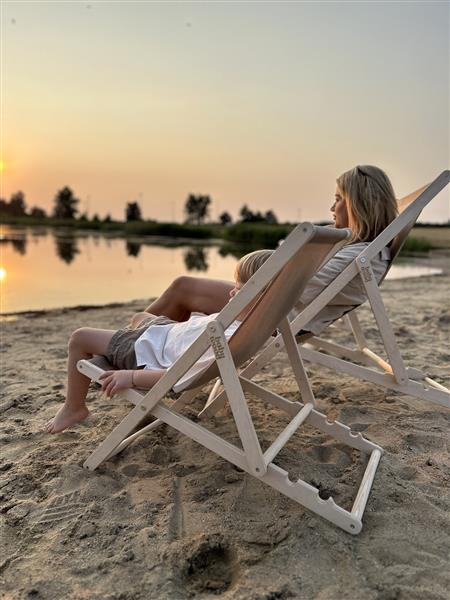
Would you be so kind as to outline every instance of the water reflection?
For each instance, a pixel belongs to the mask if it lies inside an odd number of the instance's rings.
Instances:
[[[187,271],[195,271],[206,272],[209,267],[207,259],[207,254],[204,246],[197,245],[188,247],[183,256],[184,263]],[[126,252],[128,256],[137,258],[141,251],[142,245],[155,245],[150,242],[133,241],[127,240],[126,243]],[[165,244],[165,247],[177,247],[177,244]]]
[[[194,276],[206,274],[212,278],[232,280],[237,259],[256,248],[229,244],[211,245],[187,243],[180,240],[142,237],[126,239],[116,233],[104,235],[97,232],[78,232],[60,229],[52,230],[3,227],[0,232],[1,266],[9,275],[1,282],[1,313],[86,304],[104,304],[142,298],[147,300],[161,294],[176,277],[188,273]],[[412,276],[428,275],[441,272],[437,267],[442,267],[442,262],[434,263],[436,254],[418,260],[405,258],[398,260],[388,274],[389,279]]]
[[[195,247],[190,247],[184,254],[184,262],[186,267],[188,271],[207,271],[209,267],[206,256],[204,248],[205,247],[197,246]]]
[[[78,241],[74,236],[70,237],[60,238],[55,236],[55,240],[56,254],[61,260],[67,264],[71,264],[75,258],[76,255],[80,253],[78,246]]]
[[[55,255],[66,264],[71,264],[75,259],[77,255],[83,253],[79,247],[79,241],[90,240],[97,249],[102,241],[110,249],[113,240],[109,237],[96,234],[80,234],[76,232],[66,232],[52,231],[51,233],[54,239]],[[207,257],[206,246],[200,245],[190,245],[183,255],[185,267],[189,271],[207,271],[209,267]],[[126,239],[125,244],[126,255],[136,258],[140,255],[142,246],[163,246],[167,248],[186,248],[186,243],[181,243],[177,240],[147,240],[134,240]],[[11,246],[14,251],[23,256],[27,253],[28,233],[21,233],[10,232],[0,237],[0,243]],[[217,251],[223,258],[230,255],[238,258],[250,250],[247,248],[227,245]],[[37,246],[40,237],[45,238],[49,232],[37,231],[31,231],[33,244]]]
[[[239,244],[235,244],[225,243],[219,247],[218,252],[221,256],[225,258],[229,256],[239,259],[246,254],[254,251],[260,249],[260,246],[255,246],[251,244],[245,245]]]
[[[138,242],[126,241],[126,252],[128,256],[134,257],[138,257],[140,253],[142,244]]]
[[[12,239],[11,242],[13,248],[18,254],[22,255],[22,256],[26,254],[27,242],[27,238],[25,237],[23,238],[19,239]]]
[[[13,249],[16,252],[20,255],[24,256],[26,253],[28,240],[26,234],[16,234],[18,235],[2,236],[0,238],[0,242],[3,246],[9,244]]]

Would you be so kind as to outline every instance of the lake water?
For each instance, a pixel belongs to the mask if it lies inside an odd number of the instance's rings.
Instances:
[[[5,313],[82,305],[100,305],[137,299],[148,299],[160,295],[175,277],[183,274],[231,280],[238,257],[250,250],[229,246],[141,238],[132,240],[95,233],[74,233],[46,228],[26,229],[2,226],[0,233],[0,313]],[[389,272],[388,279],[436,274],[442,272],[428,259],[402,259]]]

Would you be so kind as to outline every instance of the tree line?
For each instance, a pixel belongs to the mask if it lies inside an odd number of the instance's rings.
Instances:
[[[0,217],[10,217],[14,218],[27,217],[32,217],[36,219],[55,219],[89,221],[87,213],[80,213],[79,209],[80,199],[76,197],[70,186],[65,186],[56,193],[53,203],[53,208],[49,215],[44,209],[37,206],[27,207],[25,195],[22,191],[15,192],[11,196],[9,201],[0,198]],[[185,224],[196,225],[202,225],[210,221],[210,212],[213,199],[208,195],[201,195],[189,194],[184,205]],[[270,210],[263,213],[259,211],[253,212],[245,203],[239,211],[239,219],[236,219],[235,223],[254,223],[277,224],[278,220],[274,212]],[[125,222],[143,221],[142,210],[137,201],[126,203],[125,212]],[[234,221],[229,212],[225,211],[219,215],[219,223],[224,226],[231,225]],[[108,214],[102,219],[95,213],[90,221],[97,222],[112,222],[111,214]]]

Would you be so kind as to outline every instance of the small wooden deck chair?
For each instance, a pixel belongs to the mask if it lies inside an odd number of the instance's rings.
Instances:
[[[303,359],[399,392],[436,403],[450,408],[450,390],[431,379],[424,373],[416,369],[405,365],[396,341],[392,325],[384,305],[380,291],[372,270],[371,261],[380,252],[387,248],[390,252],[390,266],[400,251],[403,244],[423,209],[450,182],[450,170],[442,173],[430,184],[423,187],[402,199],[398,203],[399,215],[332,283],[290,323],[292,334],[308,328],[308,322],[324,307],[357,275],[361,277],[374,316],[377,323],[387,359],[382,358],[370,349],[357,316],[357,307],[352,308],[342,319],[352,334],[357,347],[349,348],[317,336],[296,335],[301,355]],[[268,363],[284,343],[282,337],[278,335],[259,356],[242,371],[242,377],[252,377]],[[202,412],[206,416],[214,415],[224,404],[224,394],[218,393],[219,381],[212,392]]]
[[[173,365],[151,390],[145,393],[132,389],[120,394],[136,405],[85,462],[84,467],[93,470],[104,461],[122,450],[137,437],[161,424],[166,423],[242,469],[350,533],[357,534],[362,528],[362,518],[382,449],[359,434],[352,434],[348,427],[338,422],[331,422],[315,408],[315,401],[294,336],[291,331],[287,316],[297,300],[299,292],[312,275],[343,245],[350,234],[349,230],[338,230],[304,223],[298,226],[209,325],[178,361]],[[341,442],[370,455],[362,481],[351,511],[339,507],[332,498],[324,500],[319,497],[319,490],[301,479],[290,481],[287,472],[274,463],[274,459],[299,427],[305,421]],[[278,327],[282,340],[304,403],[291,401],[238,374],[237,368],[257,353]],[[221,377],[242,446],[234,445],[179,413],[178,409],[193,399],[203,386],[217,376]],[[244,392],[249,393],[282,409],[291,417],[290,422],[270,446],[263,453],[248,407]],[[214,361],[170,407],[163,400],[167,393],[195,363],[210,346],[214,352]],[[224,332],[246,306],[256,298],[257,302],[228,342]],[[79,371],[95,381],[103,371],[94,360],[81,360],[78,364]],[[158,420],[132,433],[146,415],[153,415]]]

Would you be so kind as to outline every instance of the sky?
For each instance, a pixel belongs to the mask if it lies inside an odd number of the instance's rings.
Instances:
[[[17,189],[25,192],[27,204],[51,210],[56,191],[68,184],[80,200],[80,211],[123,219],[126,202],[139,201],[145,218],[182,221],[184,201],[189,193],[211,195],[213,220],[226,210],[235,218],[243,204],[260,211],[272,209],[281,221],[328,220],[337,176],[356,165],[375,164],[389,173],[398,198],[410,193],[449,168],[449,2],[441,2],[155,2],[21,2],[1,0],[1,197],[8,199]],[[423,221],[445,221],[450,218],[449,191],[436,198],[423,214]]]

